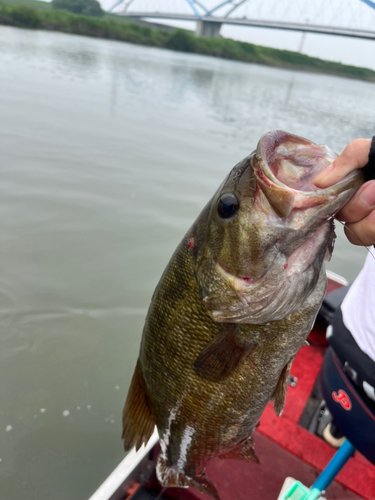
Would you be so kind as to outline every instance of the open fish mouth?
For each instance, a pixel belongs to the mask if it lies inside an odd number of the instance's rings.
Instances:
[[[260,154],[264,160],[267,167],[280,184],[286,185],[295,190],[307,192],[316,191],[318,188],[311,182],[317,174],[333,162],[336,156],[330,149],[325,146],[318,146],[303,138],[281,131],[275,131],[267,134],[261,138],[258,146]]]
[[[263,136],[259,142],[252,163],[257,183],[278,216],[287,217],[294,208],[300,209],[314,207],[324,203],[331,203],[336,200],[339,194],[349,189],[358,177],[358,172],[353,172],[340,182],[325,189],[319,189],[312,183],[316,175],[328,166],[333,163],[337,155],[326,146],[314,144],[306,139],[281,131],[273,131]]]

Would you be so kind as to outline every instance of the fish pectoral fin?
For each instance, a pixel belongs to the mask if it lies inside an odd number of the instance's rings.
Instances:
[[[255,444],[253,438],[250,436],[244,443],[240,445],[236,448],[225,454],[220,456],[220,458],[227,459],[231,459],[249,461],[254,462],[259,464],[260,462],[254,451],[254,446]]]
[[[241,363],[253,348],[255,344],[244,339],[242,335],[236,331],[236,327],[231,326],[221,332],[210,341],[197,358],[194,364],[195,371],[200,377],[213,382],[218,382],[228,377]]]
[[[122,437],[124,441],[124,445],[125,451],[128,451],[135,444],[137,452],[141,445],[147,443],[153,432],[155,426],[155,422],[151,414],[147,398],[146,388],[141,369],[140,361],[138,360],[132,379],[127,397],[123,411],[123,432]]]
[[[284,407],[289,377],[292,364],[294,357],[286,364],[281,373],[276,387],[272,397],[274,401],[274,409],[277,417],[282,414]]]

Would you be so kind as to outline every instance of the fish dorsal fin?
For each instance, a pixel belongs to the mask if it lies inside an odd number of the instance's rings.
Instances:
[[[281,415],[284,408],[285,401],[288,384],[289,377],[292,363],[294,359],[294,357],[286,364],[281,373],[276,387],[272,397],[274,401],[274,409],[277,416]]]
[[[132,379],[125,404],[123,411],[123,432],[122,437],[124,440],[124,445],[125,451],[128,451],[131,447],[135,445],[137,451],[142,444],[146,444],[151,436],[155,426],[155,422],[151,414],[148,403],[146,389],[141,369],[140,361],[138,360]]]
[[[254,451],[254,439],[250,436],[245,442],[233,450],[232,450],[224,455],[221,455],[220,458],[229,459],[241,460],[254,462],[259,464],[260,462]]]
[[[212,339],[203,350],[197,358],[194,364],[195,371],[200,377],[213,382],[218,382],[227,378],[241,363],[253,348],[255,344],[244,339],[235,326],[230,325]]]

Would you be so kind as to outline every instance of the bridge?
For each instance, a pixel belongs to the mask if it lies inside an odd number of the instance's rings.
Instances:
[[[108,11],[132,18],[139,18],[187,21],[192,21],[196,23],[195,35],[206,37],[218,37],[223,24],[242,26],[247,26],[313,33],[335,35],[375,40],[375,0],[332,0],[328,2],[319,0],[286,0],[282,1],[262,0],[222,0],[216,5],[210,0],[204,0],[211,5],[204,5],[201,0],[174,0],[170,1],[162,0],[118,0]]]

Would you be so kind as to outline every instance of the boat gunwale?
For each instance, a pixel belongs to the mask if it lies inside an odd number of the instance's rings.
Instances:
[[[147,444],[142,446],[137,452],[134,446],[120,463],[111,473],[99,487],[90,497],[89,500],[119,500],[124,498],[124,493],[139,476],[143,471],[145,459],[147,456],[157,443],[159,439],[158,433],[156,427]]]

